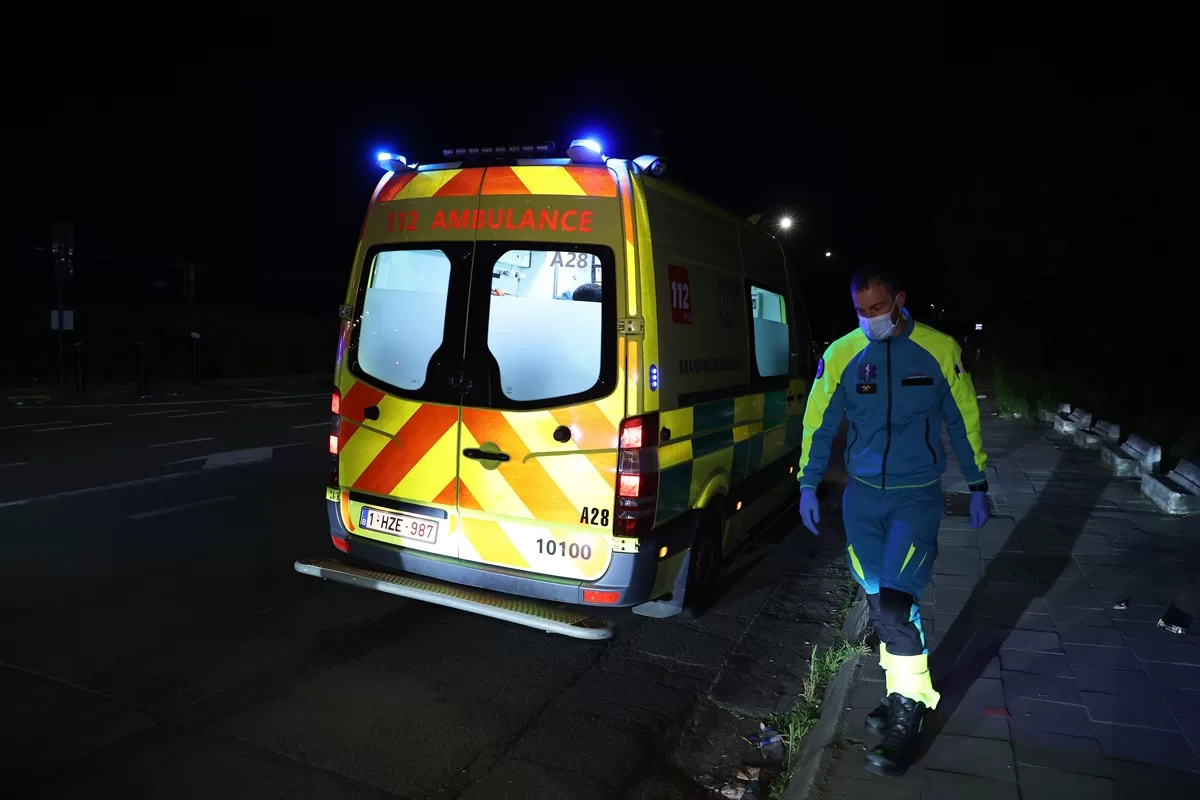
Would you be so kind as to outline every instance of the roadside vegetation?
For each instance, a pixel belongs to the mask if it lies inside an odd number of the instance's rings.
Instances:
[[[794,761],[801,748],[804,738],[819,721],[826,688],[844,664],[860,656],[868,654],[870,649],[862,640],[854,641],[841,639],[822,651],[814,645],[808,673],[803,682],[801,693],[794,708],[790,711],[767,720],[767,724],[781,736],[784,749],[783,772],[771,785],[769,795],[774,800],[782,798],[795,765]],[[849,600],[838,621],[839,626],[858,594],[850,593]]]

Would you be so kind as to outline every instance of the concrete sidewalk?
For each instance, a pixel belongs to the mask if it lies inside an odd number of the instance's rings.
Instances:
[[[991,458],[990,482],[997,515],[979,532],[967,526],[965,488],[954,463],[947,476],[947,516],[942,526],[933,580],[920,604],[942,702],[925,724],[926,751],[919,765],[900,779],[877,778],[861,768],[866,748],[876,743],[863,732],[862,717],[885,695],[877,659],[862,660],[832,747],[835,753],[814,794],[828,800],[1034,799],[1200,797],[1200,622],[1182,636],[1166,632],[1154,624],[1170,603],[1192,614],[1200,613],[1200,518],[1166,518],[1140,495],[1137,482],[1113,478],[1094,453],[1079,450],[1046,427],[1035,428],[999,419],[984,408],[984,442]]]

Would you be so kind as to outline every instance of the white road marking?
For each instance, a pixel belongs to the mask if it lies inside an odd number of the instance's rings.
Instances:
[[[286,395],[287,393],[283,391],[270,390],[248,387],[240,387],[240,389],[244,391],[260,393],[270,395]]]
[[[315,427],[322,426],[330,426],[330,421],[326,420],[326,421],[304,424],[300,424],[289,426],[293,429],[302,429]]]
[[[152,415],[173,414],[188,410],[186,409],[177,409],[173,408],[169,409],[155,411],[131,413],[126,416],[134,417]]]
[[[272,400],[274,401],[264,401],[245,404],[239,404],[237,408],[256,408],[273,409],[297,407],[311,405],[307,402],[293,403],[286,403]]]
[[[176,414],[168,416],[169,419],[186,418],[215,415],[227,413],[224,409],[220,411],[216,411],[200,412],[184,414]]]
[[[35,427],[49,425],[61,425],[70,423],[70,420],[61,420],[59,421],[39,422],[22,424],[5,426],[0,427],[0,430],[2,430]]]
[[[115,483],[75,490],[55,493],[16,500],[0,502],[0,508],[31,504],[37,502],[54,500],[100,492],[163,481],[183,476],[200,474],[197,470],[174,473],[170,473],[158,476]]]
[[[28,464],[28,462],[10,462],[12,463],[0,464],[0,469],[5,468],[11,467],[24,466]]]
[[[147,446],[151,448],[155,448],[178,445],[208,441],[212,441],[214,437],[202,437],[187,440],[183,440],[172,442],[153,444]]]
[[[127,519],[134,520],[140,520],[176,512],[215,504],[235,499],[234,496],[221,496],[156,510],[136,513],[127,516]]]
[[[44,428],[38,428],[33,431],[35,433],[68,430],[99,427],[112,425],[112,422],[101,422],[97,423],[93,423]]]
[[[135,402],[108,404],[64,405],[52,407],[57,410],[77,409],[147,407],[181,406],[203,404],[231,403],[246,399],[244,398],[223,398],[215,399],[176,401]],[[330,393],[315,393],[288,395],[277,398],[290,400],[328,398]],[[35,407],[29,407],[28,410],[39,410]],[[43,406],[41,410],[46,410]]]
[[[167,466],[204,461],[203,469],[216,469],[231,466],[236,466],[270,460],[273,454],[273,450],[296,446],[310,445],[314,442],[297,442],[286,444],[219,452],[167,462]]]

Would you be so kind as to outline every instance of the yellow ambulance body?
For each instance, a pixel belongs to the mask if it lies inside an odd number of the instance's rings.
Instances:
[[[808,331],[778,243],[763,231],[658,178],[665,166],[652,156],[629,160],[601,157],[592,144],[575,142],[566,159],[507,152],[446,151],[453,161],[414,168],[391,156],[367,212],[341,317],[329,444],[332,466],[326,497],[333,544],[352,559],[296,562],[303,573],[474,611],[569,635],[603,639],[611,627],[576,606],[630,606],[651,616],[666,616],[710,596],[721,561],[794,489],[808,371]]]

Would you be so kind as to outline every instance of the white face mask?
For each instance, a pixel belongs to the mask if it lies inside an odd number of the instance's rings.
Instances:
[[[867,337],[873,340],[885,340],[892,336],[897,325],[892,319],[892,314],[896,308],[895,301],[892,308],[885,314],[873,317],[865,317],[859,316],[859,327]]]

